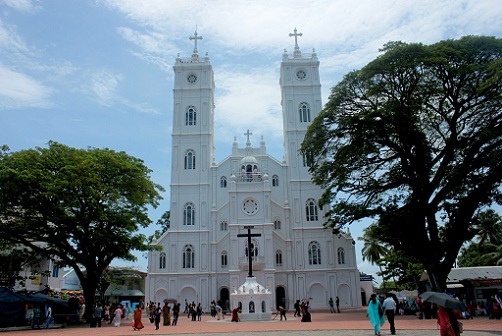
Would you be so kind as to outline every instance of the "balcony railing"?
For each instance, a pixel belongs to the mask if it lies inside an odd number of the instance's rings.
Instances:
[[[250,173],[246,173],[242,172],[244,173],[240,173],[237,180],[239,182],[262,182],[263,180],[262,174],[260,173],[254,173],[248,172]]]
[[[265,257],[263,256],[259,256],[255,257],[252,257],[252,264],[253,270],[261,270],[265,268]],[[248,257],[243,257],[239,258],[239,266],[241,270],[248,270],[249,268],[249,261]]]

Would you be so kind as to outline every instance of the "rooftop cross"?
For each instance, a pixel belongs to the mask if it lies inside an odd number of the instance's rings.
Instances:
[[[237,237],[247,237],[248,247],[248,258],[249,264],[248,277],[253,277],[252,272],[252,257],[254,253],[253,251],[252,253],[252,248],[251,237],[258,237],[262,235],[260,234],[252,234],[250,230],[254,228],[254,225],[244,226],[244,229],[248,229],[246,234],[238,234]]]
[[[254,134],[250,132],[249,129],[248,129],[246,133],[243,134],[247,136],[247,139],[246,146],[249,147],[251,146],[250,137],[250,135]]]
[[[199,36],[197,33],[197,26],[196,29],[194,33],[194,36],[190,36],[189,39],[191,40],[195,40],[194,47],[194,53],[198,53],[197,46],[197,40],[202,40],[202,36]]]
[[[297,37],[300,36],[301,38],[302,34],[303,33],[297,33],[297,30],[295,26],[294,33],[290,33],[289,35],[290,37],[294,36],[295,38],[295,51],[299,51],[299,45],[298,47]]]

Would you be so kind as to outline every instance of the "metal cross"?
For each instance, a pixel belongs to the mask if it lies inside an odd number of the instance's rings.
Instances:
[[[252,262],[251,243],[251,237],[258,237],[262,235],[260,234],[252,234],[250,230],[254,228],[253,224],[249,226],[244,226],[244,229],[247,229],[247,233],[245,234],[238,234],[237,237],[247,237],[248,245],[248,256],[249,264],[248,277],[252,277]]]
[[[300,36],[301,38],[302,34],[303,33],[297,33],[297,30],[295,26],[294,33],[290,33],[289,35],[290,37],[294,36],[295,38],[295,50],[299,49],[297,41],[297,37]]]
[[[246,133],[243,134],[247,136],[247,141],[246,145],[249,146],[251,145],[250,140],[250,135],[254,134],[250,132],[249,129],[248,129]]]
[[[195,52],[197,52],[197,40],[202,40],[202,36],[198,36],[197,31],[197,26],[196,29],[194,33],[194,36],[190,36],[189,39],[191,40],[195,40],[194,51]]]

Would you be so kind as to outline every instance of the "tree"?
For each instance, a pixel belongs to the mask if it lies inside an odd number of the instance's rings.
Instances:
[[[498,214],[492,209],[488,209],[488,210],[480,212],[473,220],[474,226],[478,240],[478,245],[480,246],[487,242],[496,245],[500,245],[502,242],[502,217]]]
[[[461,249],[458,260],[460,267],[489,266],[502,265],[502,218],[492,209],[488,209],[488,210],[480,212],[473,220],[476,235],[475,239],[466,246]]]
[[[148,241],[151,245],[153,239],[157,239],[161,237],[164,233],[168,231],[170,227],[170,212],[169,210],[164,212],[162,216],[158,220],[156,224],[160,226],[160,229],[155,230],[154,234],[148,237]]]
[[[385,45],[380,56],[360,70],[351,72],[334,88],[324,109],[308,128],[301,150],[305,155],[315,183],[326,188],[319,205],[330,204],[326,225],[336,232],[357,220],[368,217],[377,219],[382,235],[393,248],[420,262],[428,273],[432,288],[441,291],[445,289],[447,277],[463,243],[473,238],[475,232],[472,221],[478,211],[495,201],[501,203],[500,185],[502,177],[502,123],[502,40],[492,37],[467,36],[457,40],[445,40],[429,46],[399,42],[392,42]]]
[[[362,260],[364,261],[368,260],[371,264],[376,264],[379,268],[382,274],[382,260],[388,252],[388,246],[383,242],[377,238],[375,233],[376,225],[370,225],[363,230],[363,235],[357,239],[363,241],[362,256]]]
[[[380,236],[380,227],[374,224],[372,224],[364,229],[363,236],[357,239],[363,241],[362,257],[363,261],[368,260],[371,264],[376,264],[379,268],[377,275],[382,276],[383,289],[390,278],[394,284],[406,289],[412,289],[423,272],[423,266],[416,261],[411,259],[385,242],[386,238]]]
[[[502,245],[498,246],[490,243],[485,243],[481,245],[475,244],[470,244],[467,246],[462,248],[459,256],[458,261],[460,267],[468,267],[491,266],[498,266],[502,265]]]
[[[0,235],[12,243],[24,245],[36,252],[59,257],[62,263],[74,269],[84,291],[88,315],[92,310],[96,290],[103,272],[115,258],[133,261],[137,258],[131,252],[135,250],[143,251],[149,248],[145,235],[136,233],[139,228],[148,226],[151,222],[147,214],[147,206],[156,207],[161,198],[159,192],[163,188],[150,180],[150,171],[141,160],[123,153],[107,149],[76,149],[54,142],[49,142],[48,148],[37,148],[11,153],[4,153],[0,158]],[[46,242],[42,248],[37,242]]]

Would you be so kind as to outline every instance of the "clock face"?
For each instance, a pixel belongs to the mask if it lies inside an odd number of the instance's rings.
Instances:
[[[197,79],[197,75],[193,74],[189,74],[187,77],[187,82],[191,84],[192,84],[196,83],[198,78]]]
[[[305,70],[301,69],[296,72],[296,76],[298,80],[305,80],[307,76],[307,74]]]
[[[243,204],[242,208],[244,212],[245,213],[249,215],[255,214],[258,211],[259,207],[256,201],[252,199],[248,199],[244,201]]]

